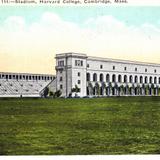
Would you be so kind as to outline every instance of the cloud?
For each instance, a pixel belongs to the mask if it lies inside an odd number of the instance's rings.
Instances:
[[[138,27],[136,26],[128,26],[123,22],[110,15],[102,16],[95,18],[93,17],[87,20],[81,25],[71,22],[63,20],[64,19],[53,13],[47,12],[42,15],[39,21],[34,22],[28,25],[23,17],[13,16],[9,17],[5,20],[0,28],[0,58],[3,57],[4,62],[10,60],[6,67],[3,62],[0,67],[4,71],[6,68],[6,71],[17,71],[21,70],[23,72],[52,73],[54,64],[55,63],[53,59],[56,53],[68,52],[72,51],[73,52],[87,53],[88,55],[97,56],[117,58],[146,61],[158,62],[160,49],[159,47],[160,37],[160,29],[152,24],[144,24]],[[7,54],[8,56],[4,58],[4,54]],[[15,66],[15,59],[17,63]]]

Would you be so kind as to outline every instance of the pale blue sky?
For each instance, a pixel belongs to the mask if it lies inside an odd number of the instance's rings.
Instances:
[[[42,6],[20,6],[16,7],[12,6],[1,6],[0,9],[0,23],[2,23],[7,17],[12,16],[20,16],[24,17],[27,23],[31,23],[38,20],[42,15],[44,12],[48,12],[55,13],[61,17],[64,20],[76,23],[80,25],[87,19],[93,17],[108,15],[111,15],[117,19],[127,24],[128,25],[133,25],[138,26],[145,23],[149,23],[158,26],[160,25],[160,7],[135,7],[131,6],[125,7],[101,7],[103,6],[98,7],[94,6],[90,7],[80,7],[82,6],[76,7],[70,7]]]

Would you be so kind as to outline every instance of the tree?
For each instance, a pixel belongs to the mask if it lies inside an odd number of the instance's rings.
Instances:
[[[54,96],[54,93],[51,91],[49,91],[49,96],[52,97]]]
[[[49,88],[47,86],[44,90],[43,94],[45,98],[46,98],[49,92]]]
[[[75,97],[76,97],[78,92],[80,92],[80,87],[79,89],[77,85],[76,84],[74,88],[73,87],[71,91],[73,92],[71,93],[75,93]]]
[[[54,97],[58,97],[57,98],[61,96],[62,92],[59,90],[58,90],[54,93]]]

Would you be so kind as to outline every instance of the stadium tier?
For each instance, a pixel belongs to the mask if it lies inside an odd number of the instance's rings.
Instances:
[[[55,77],[52,75],[46,75],[34,74],[30,74],[24,73],[26,74],[8,73],[0,73],[0,97],[38,97],[42,96],[43,92],[44,89],[54,81]]]

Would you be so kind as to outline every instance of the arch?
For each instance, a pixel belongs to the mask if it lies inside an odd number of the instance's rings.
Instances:
[[[108,73],[106,76],[106,82],[110,82],[110,75]]]
[[[144,77],[140,76],[140,83],[143,83],[143,78]]]
[[[114,73],[112,76],[112,82],[116,82],[116,75]]]
[[[131,74],[129,77],[129,82],[132,83],[133,83],[133,76]]]
[[[93,81],[97,81],[97,74],[95,72],[93,75]]]
[[[145,76],[145,83],[148,83],[148,78],[149,77]]]
[[[149,82],[150,83],[152,83],[152,77],[150,75]]]
[[[103,74],[101,72],[99,79],[100,77],[100,82],[103,82],[104,81]]]
[[[154,84],[157,84],[157,77],[154,77]]]
[[[127,75],[124,75],[124,83],[127,83]]]
[[[122,76],[120,75],[118,75],[118,82],[122,83],[120,82],[122,82]]]
[[[90,73],[87,73],[86,77],[88,82],[89,80],[90,82]]]
[[[138,83],[138,77],[136,75],[134,81],[136,83]]]

